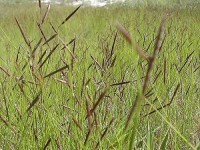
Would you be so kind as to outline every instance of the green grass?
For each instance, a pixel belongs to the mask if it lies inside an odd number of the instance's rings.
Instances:
[[[52,6],[42,28],[47,40],[55,33],[49,23],[50,21],[57,31],[56,37],[43,46],[45,40],[36,23],[40,23],[46,10],[46,6],[43,6],[41,15],[37,5],[23,5],[0,5],[0,11],[0,68],[0,148],[5,149],[100,149],[134,149],[160,149],[196,149],[200,139],[200,97],[199,92],[200,84],[200,53],[199,6],[193,9],[188,8],[182,9],[147,7],[139,7],[133,8],[125,6],[114,6],[106,8],[87,8],[82,7],[66,22],[62,26],[58,27],[75,8],[60,6]],[[150,76],[149,85],[144,94],[141,89],[147,72],[148,62],[137,54],[134,43],[131,47],[116,28],[116,21],[120,22],[130,33],[133,40],[149,55],[153,53],[155,40],[163,17],[166,12],[170,13],[165,30],[165,39],[161,50],[157,56]],[[43,52],[47,50],[42,62],[58,43],[58,46],[42,67],[37,63]],[[126,131],[124,129],[131,109],[136,100],[139,101]],[[23,29],[26,37],[31,42],[29,47],[25,42],[16,21],[15,16]],[[43,78],[48,74],[66,65],[70,67],[48,77]],[[33,57],[29,57],[40,39],[43,38]],[[64,50],[62,40],[66,44],[74,38],[76,39]],[[163,108],[158,111],[154,111],[158,108]],[[156,113],[147,115],[153,111]],[[91,113],[91,117],[86,117]],[[27,65],[23,70],[25,63]],[[146,96],[145,100],[142,95]]]

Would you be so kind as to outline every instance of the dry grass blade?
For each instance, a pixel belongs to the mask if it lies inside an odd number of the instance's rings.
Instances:
[[[75,39],[73,43],[73,47],[72,51],[73,55],[71,61],[71,68],[73,71],[75,60],[75,56],[74,58],[75,54],[76,42],[76,41]]]
[[[156,82],[162,72],[163,71],[159,71],[159,72],[156,76],[153,82],[151,83],[154,84]]]
[[[67,46],[74,42],[75,40],[75,38],[73,39],[66,45],[62,39],[60,37],[59,39],[62,43],[64,47],[60,50],[67,48],[67,49],[72,57],[75,59],[75,57],[72,52],[71,52]]]
[[[174,99],[175,95],[176,95],[178,90],[180,86],[180,84],[178,84],[175,90],[171,99],[169,103],[164,105],[160,107],[155,110],[154,110],[149,113],[143,116],[145,117],[150,115],[162,109],[171,105]]]
[[[195,69],[194,69],[193,73],[195,73],[199,68],[200,70],[200,66],[199,66]]]
[[[116,24],[116,28],[117,28],[119,32],[120,30],[120,32],[128,42],[130,45],[133,45],[133,42],[130,34],[121,24],[117,22]]]
[[[59,25],[59,27],[68,21],[79,9],[82,5],[81,5],[77,7],[71,14],[67,16],[65,20]]]
[[[72,119],[79,129],[82,131],[82,128],[80,123],[74,118],[72,118]]]
[[[85,84],[85,86],[88,86],[89,82],[90,84],[91,79],[88,79]]]
[[[9,71],[7,71],[3,68],[0,66],[0,70],[1,70],[8,76],[10,76],[10,73],[7,72]]]
[[[103,91],[99,97],[97,101],[94,105],[92,109],[90,111],[90,115],[92,115],[95,111],[97,107],[103,99],[105,96],[107,92],[107,89]],[[88,115],[87,117],[89,117]]]
[[[50,2],[47,7],[46,11],[43,17],[41,25],[43,24],[47,17],[50,9]]]
[[[115,64],[117,57],[118,56],[115,56],[112,62],[110,67],[112,68]]]
[[[185,66],[189,60],[189,58],[193,55],[194,51],[190,53],[187,57],[184,63],[181,68],[180,68],[178,72],[180,73]]]
[[[115,86],[127,84],[131,82],[132,81],[125,81],[117,83],[116,83],[109,85],[111,86]]]
[[[110,61],[112,58],[114,54],[114,48],[116,44],[117,34],[118,36],[117,31],[114,37],[113,43],[111,48],[111,52],[109,58],[107,59],[107,63],[110,63]]]
[[[56,34],[52,35],[50,38],[45,41],[43,45],[47,44],[48,43],[52,40],[57,36],[57,32]]]
[[[58,43],[51,51],[49,54],[41,64],[39,67],[40,69],[50,57],[57,48],[59,45]]]
[[[42,29],[41,25],[37,22],[38,27],[40,31],[40,32],[45,40],[46,42],[47,40],[47,39]],[[50,47],[48,43],[47,44],[50,50]]]
[[[70,40],[70,42],[68,42],[66,46],[68,46],[73,43],[75,43],[73,42],[77,39],[76,38],[72,38],[74,39]]]
[[[30,104],[26,111],[27,112],[31,110],[31,109],[37,102],[39,100],[42,93],[42,92],[41,90]]]
[[[104,73],[105,71],[98,62],[92,55],[90,55],[92,59],[99,68],[100,68]]]
[[[112,118],[109,124],[106,128],[102,135],[101,135],[100,139],[102,142],[102,140],[105,136],[109,128],[113,122],[114,120],[114,118]],[[98,142],[96,146],[96,148],[99,146],[100,142]]]
[[[56,29],[55,28],[51,22],[49,22],[50,26],[51,26],[55,33],[57,33]]]
[[[36,45],[35,46],[32,52],[32,56],[34,56],[35,52],[41,43],[43,39],[44,38],[40,38],[40,39]]]
[[[46,150],[49,145],[51,141],[51,138],[50,138],[45,145],[43,149],[44,150]]]
[[[86,145],[88,140],[91,133],[91,131],[90,129],[86,135],[86,138],[84,142],[84,145]]]
[[[76,39],[74,38],[70,41],[68,41],[70,42],[66,44],[63,42],[64,41],[60,39],[63,45],[63,48],[62,49],[68,48],[66,47],[73,43]],[[72,53],[72,52],[71,51],[71,53]]]
[[[31,48],[30,43],[30,42],[25,35],[25,33],[22,27],[16,17],[15,19],[16,21],[22,35],[26,44],[30,47],[28,48]]]
[[[38,61],[38,63],[39,65],[47,52],[47,48],[41,55]]]
[[[67,68],[69,68],[69,66],[67,65],[65,66],[60,68],[52,72],[45,76],[43,77],[45,78],[49,77],[57,73],[62,71]]]
[[[117,36],[118,34],[116,32],[114,39],[111,50],[111,56],[110,54],[111,58],[114,53],[114,49],[116,42]]]
[[[47,40],[45,35],[40,24],[37,22],[38,27],[42,35],[46,42],[46,40]]]
[[[167,18],[167,14],[162,21],[160,26],[159,31],[156,42],[155,41],[155,46],[154,50],[153,55],[149,57],[149,62],[147,71],[143,86],[143,94],[145,93],[147,88],[148,88],[148,84],[150,79],[151,72],[153,68],[154,62],[157,54],[160,50],[163,40],[165,26]]]
[[[168,14],[166,14],[162,21],[160,26],[159,31],[155,44],[153,55],[155,57],[160,50],[162,46],[163,42],[164,32],[166,23],[168,16]]]
[[[41,9],[41,0],[38,0],[40,11]]]
[[[91,115],[89,103],[86,97],[86,106],[87,114],[88,118],[87,116],[88,124],[88,129],[91,131],[92,130],[91,119],[90,117]]]

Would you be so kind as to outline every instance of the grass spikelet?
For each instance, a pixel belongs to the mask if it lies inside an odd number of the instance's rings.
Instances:
[[[19,22],[17,18],[15,18],[16,21],[22,35],[25,42],[31,50],[30,42],[25,35],[26,35],[23,28],[22,27]]]
[[[44,45],[48,43],[52,40],[57,36],[57,33],[53,35],[42,44]]]
[[[39,64],[43,61],[42,60],[46,54],[47,52],[47,48],[41,55],[38,61],[38,65]]]
[[[72,119],[78,128],[82,131],[82,127],[80,123],[73,117]]]
[[[88,130],[88,134],[87,132],[85,140],[84,143],[84,145],[86,145],[88,140],[91,133],[91,130]]]
[[[117,83],[116,83],[109,85],[112,86],[125,85],[131,83],[131,81],[125,81]]]
[[[40,32],[45,40],[46,42],[47,39],[42,29],[41,25],[37,22],[38,27],[40,31]]]
[[[44,23],[48,15],[50,8],[50,3],[49,3],[46,10],[42,20],[41,25]]]
[[[58,28],[62,25],[66,23],[79,9],[82,5],[79,6],[70,14],[66,17],[64,21],[60,24]]]
[[[40,45],[43,39],[44,38],[40,38],[40,39],[36,45],[35,46],[32,52],[32,56],[35,56],[35,53],[38,48]]]
[[[38,0],[38,3],[40,10],[41,13],[41,6],[42,8],[41,4],[41,0]]]
[[[52,72],[45,76],[43,77],[45,78],[49,77],[57,73],[62,71],[67,68],[69,68],[69,66],[67,65],[65,66],[60,68]]]
[[[51,22],[49,22],[50,25],[54,32],[57,33],[57,31]]]
[[[52,55],[59,45],[58,43],[51,51],[49,54],[41,64],[39,67],[40,69],[50,57]],[[40,60],[41,60],[41,59],[40,58]]]
[[[94,105],[92,109],[90,111],[90,115],[92,115],[95,111],[97,107],[103,99],[105,96],[108,90],[109,89],[107,89],[103,91],[100,95],[97,101]],[[89,117],[88,115],[87,117]]]
[[[181,73],[182,70],[185,66],[189,60],[189,58],[193,55],[194,51],[192,51],[187,57],[185,60],[184,64],[182,66],[179,70],[178,72]]]
[[[27,112],[29,112],[31,109],[38,101],[39,100],[42,93],[42,91],[40,91],[30,104],[26,111]]]

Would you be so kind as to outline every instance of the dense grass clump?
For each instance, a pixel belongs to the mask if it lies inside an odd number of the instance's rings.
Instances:
[[[200,138],[200,101],[199,97],[200,79],[200,50],[199,9],[198,5],[194,9],[186,8],[174,8],[138,7],[116,6],[99,8],[54,6],[41,5],[22,5],[0,5],[0,45],[1,49],[0,64],[0,148],[5,149],[164,149],[198,149]]]

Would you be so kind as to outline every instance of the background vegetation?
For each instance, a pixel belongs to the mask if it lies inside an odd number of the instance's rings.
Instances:
[[[199,6],[191,8],[141,7],[116,6],[101,8],[92,8],[82,7],[73,15],[69,17],[76,7],[51,6],[50,12],[44,5],[40,11],[38,4],[8,5],[3,3],[0,7],[0,45],[1,49],[0,62],[0,143],[1,149],[116,149],[199,149],[200,134],[200,101],[199,97],[200,79],[200,53]],[[136,43],[143,49],[146,55],[151,55],[154,50],[160,24],[162,19],[166,12],[169,14],[160,51],[153,66],[148,86],[144,93],[141,92],[147,72],[149,62],[136,53]],[[118,26],[119,32],[116,28],[116,20],[127,29],[123,30],[122,26]],[[133,107],[134,109],[132,117],[128,117]],[[124,39],[120,32],[127,38],[131,45]],[[128,120],[128,128],[124,130]],[[44,15],[46,11],[49,15]],[[130,32],[130,37],[126,30]]]

